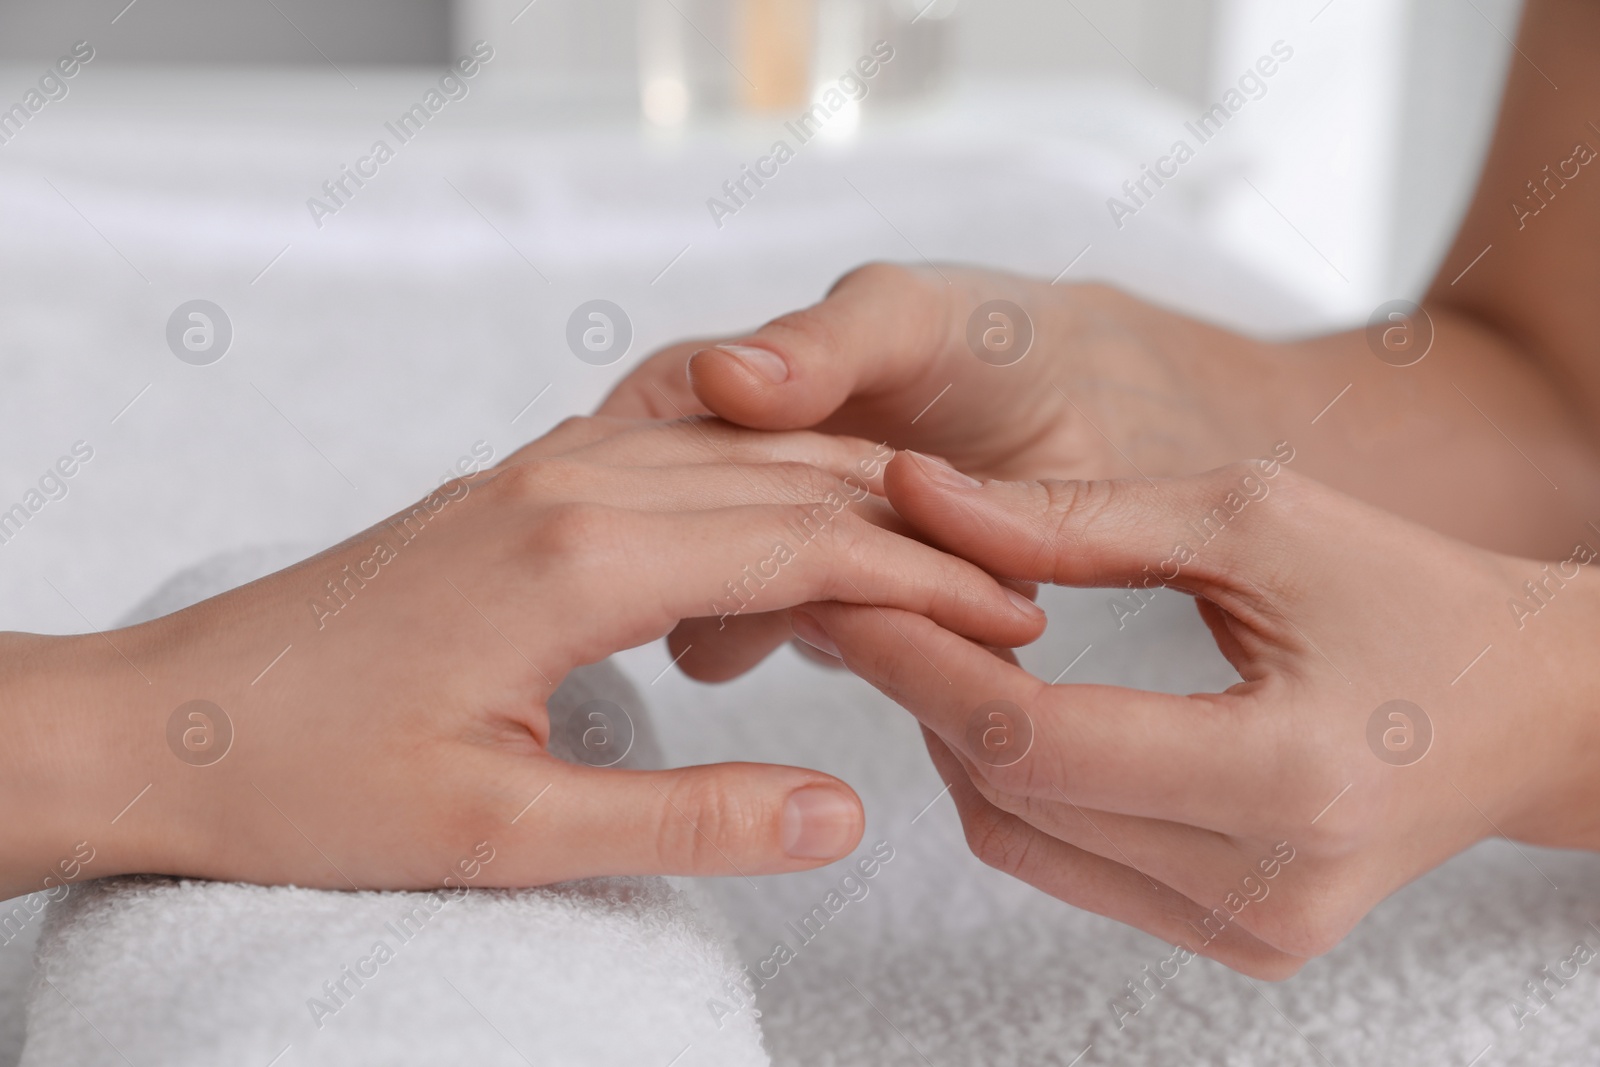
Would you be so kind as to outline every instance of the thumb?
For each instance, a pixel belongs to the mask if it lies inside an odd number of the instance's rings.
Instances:
[[[523,866],[507,872],[522,884],[539,884],[587,877],[621,875],[747,876],[798,871],[823,865],[846,855],[860,840],[865,825],[861,801],[846,784],[830,776],[806,769],[751,763],[723,763],[649,772],[585,766],[540,760],[542,780],[524,791],[541,798],[516,821],[515,830],[531,847],[518,851]],[[518,778],[528,779],[526,759]]]
[[[1269,494],[1283,492],[1289,480],[1281,458],[1238,463],[1186,478],[981,483],[929,457],[901,451],[885,471],[885,488],[896,510],[936,544],[1001,577],[1087,587],[1176,585],[1202,592],[1231,584],[1230,575],[1259,574],[1281,540],[1270,532],[1284,509],[1266,503]]]
[[[935,365],[951,343],[952,296],[947,282],[913,269],[879,263],[861,267],[844,276],[819,304],[775,319],[748,337],[701,349],[688,360],[688,378],[697,396],[711,411],[729,421],[752,428],[776,431],[820,425],[852,398],[884,395],[904,404],[903,390],[924,376],[938,375]],[[862,432],[875,438],[882,428],[869,425]]]

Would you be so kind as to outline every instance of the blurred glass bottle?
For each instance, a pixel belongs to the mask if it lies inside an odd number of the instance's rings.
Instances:
[[[939,86],[948,67],[949,19],[960,0],[638,0],[639,74],[642,116],[653,125],[676,128],[697,117],[738,112],[789,112],[804,109],[820,86],[831,84],[882,39],[895,47],[895,57],[874,81],[871,95],[882,101],[922,97]],[[859,106],[830,124],[848,130],[859,118]]]

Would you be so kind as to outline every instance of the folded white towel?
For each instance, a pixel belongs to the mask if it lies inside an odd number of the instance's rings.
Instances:
[[[662,1067],[764,1067],[768,1063],[754,1014],[716,1021],[705,1007],[737,975],[726,937],[686,891],[655,878],[602,879],[524,891],[468,890],[462,894],[345,892],[139,876],[85,883],[47,912],[28,1007],[23,1067],[162,1065],[557,1064]],[[124,624],[165,613],[264,574],[307,552],[288,548],[221,557],[177,577],[140,606]],[[636,721],[635,745],[623,764],[649,767],[659,759],[650,724],[629,682],[605,664],[574,672],[551,703],[554,721],[596,696],[619,702]]]

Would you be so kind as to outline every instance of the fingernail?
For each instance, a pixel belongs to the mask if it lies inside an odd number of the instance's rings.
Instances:
[[[1044,614],[1043,610],[1034,602],[1016,591],[1006,588],[1005,593],[1021,614],[1031,619],[1036,618]]]
[[[970,489],[981,488],[983,483],[962,473],[933,457],[913,451],[907,450],[915,459],[928,477],[942,484],[955,488]]]
[[[826,654],[842,660],[842,655],[838,647],[813,616],[800,611],[791,611],[791,626],[795,636],[808,645]]]
[[[807,786],[792,792],[786,801],[781,819],[781,844],[787,855],[799,859],[832,859],[842,855],[852,846],[856,838],[858,818],[856,804],[838,789],[822,786]]]
[[[753,346],[739,345],[718,345],[717,348],[734,356],[761,377],[775,384],[785,382],[789,376],[789,367],[782,357],[768,349]]]

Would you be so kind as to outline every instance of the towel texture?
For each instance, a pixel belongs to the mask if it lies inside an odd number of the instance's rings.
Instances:
[[[88,882],[47,911],[28,1010],[23,1066],[245,1064],[391,1065],[449,1063],[759,1067],[768,1063],[753,1014],[715,1022],[704,1006],[735,974],[726,936],[684,891],[656,878],[602,879],[524,891],[471,890],[463,894],[348,892],[141,877]],[[284,547],[221,557],[176,577],[136,609],[124,624],[163,614],[259,576],[310,552]],[[632,685],[605,664],[574,672],[551,703],[554,722],[596,696],[617,702],[635,719],[635,743],[623,765],[657,765],[660,753]]]

